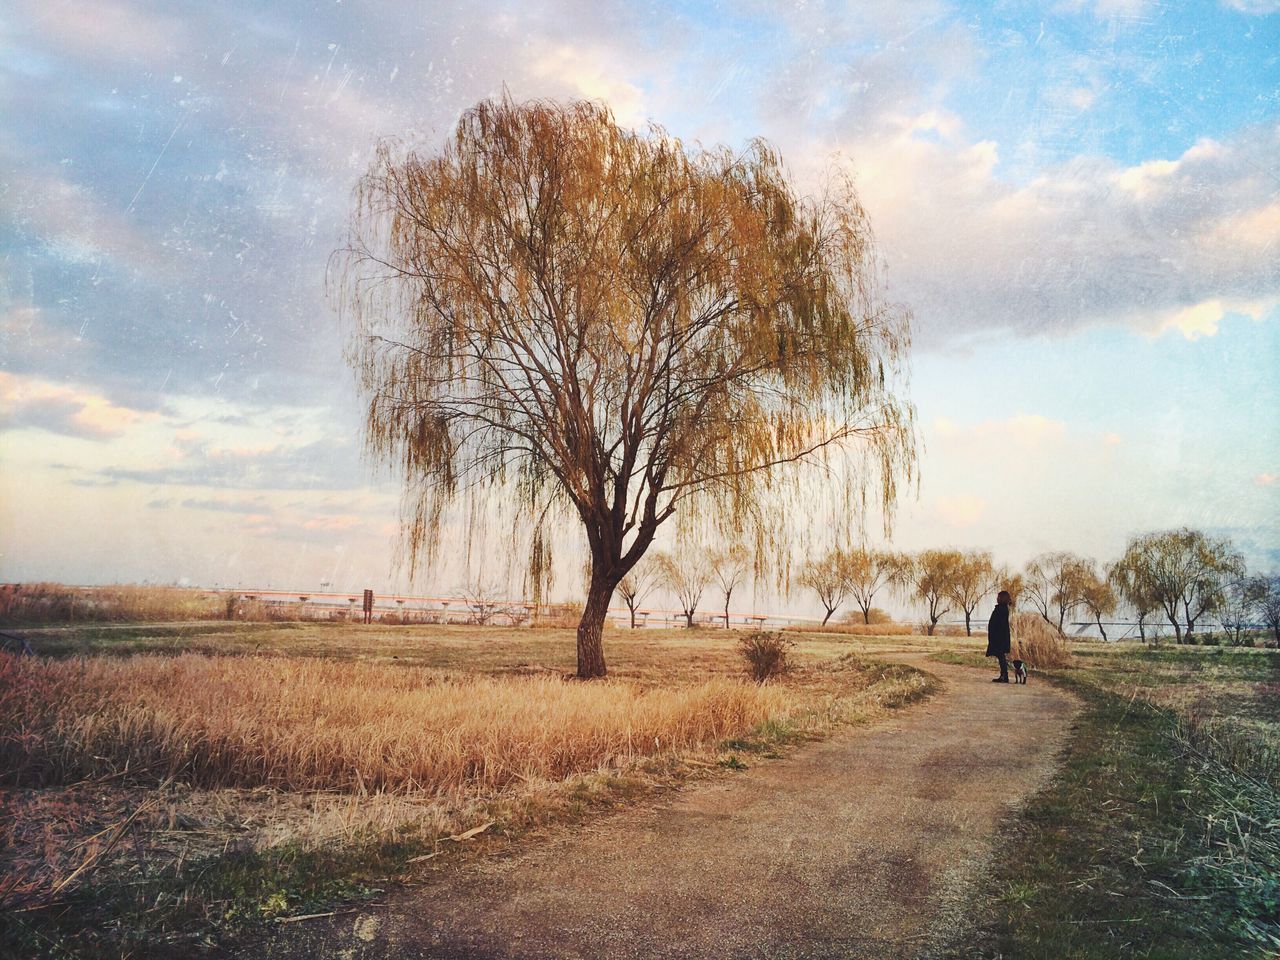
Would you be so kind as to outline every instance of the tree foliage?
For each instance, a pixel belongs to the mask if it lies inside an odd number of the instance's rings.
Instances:
[[[1176,642],[1181,643],[1193,635],[1197,621],[1207,613],[1212,613],[1223,603],[1225,586],[1244,575],[1244,560],[1228,538],[1216,538],[1187,527],[1171,531],[1150,533],[1132,538],[1113,573],[1119,571],[1118,583],[1126,600],[1137,606],[1140,602],[1162,611],[1174,629]]]
[[[1079,601],[1094,618],[1104,642],[1108,639],[1103,618],[1113,615],[1118,605],[1118,597],[1109,577],[1098,575],[1094,561],[1085,559],[1079,582]]]
[[[845,583],[849,593],[856,601],[862,613],[864,624],[870,624],[874,597],[885,587],[902,585],[907,577],[910,567],[910,560],[901,554],[885,550],[870,550],[859,548],[844,552],[842,559]]]
[[[686,626],[692,629],[698,604],[713,578],[709,557],[706,551],[685,548],[670,552],[661,552],[654,556],[656,567],[663,583],[676,597],[680,608],[686,619]]]
[[[966,635],[972,635],[972,614],[979,603],[996,588],[997,571],[990,553],[985,551],[968,551],[957,554],[952,567],[950,582],[947,587],[947,596],[964,612]]]
[[[1039,555],[1028,563],[1023,580],[1023,596],[1046,621],[1057,629],[1060,635],[1065,635],[1065,622],[1068,615],[1082,603],[1082,593],[1089,576],[1089,562],[1069,551],[1054,551]]]
[[[732,544],[710,552],[709,559],[712,577],[724,599],[725,629],[729,628],[730,615],[729,608],[732,594],[746,579],[750,569],[751,555],[745,547],[739,544]]]
[[[937,623],[949,610],[957,571],[963,560],[962,554],[955,550],[925,550],[913,556],[911,562],[910,584],[915,597],[926,605],[928,621],[927,632],[930,637],[934,634]]]
[[[778,542],[778,523],[760,507],[773,495],[798,488],[807,475],[796,466],[835,456],[846,466],[831,470],[851,491],[874,489],[887,511],[916,464],[913,412],[898,396],[908,334],[908,315],[880,298],[871,232],[849,177],[837,175],[816,199],[797,195],[772,147],[757,140],[744,151],[688,148],[656,127],[640,132],[619,127],[606,106],[591,102],[517,104],[504,97],[468,109],[441,150],[429,154],[384,143],[357,188],[349,241],[336,257],[333,295],[354,329],[348,352],[367,402],[366,435],[370,454],[399,472],[405,488],[404,532],[411,566],[435,549],[445,508],[514,489],[534,528],[550,506],[580,523],[592,563],[578,643],[579,676],[606,674],[601,635],[610,596],[676,511],[732,534],[749,529],[758,544]]]
[[[616,591],[628,608],[631,628],[636,629],[636,613],[639,605],[662,581],[662,574],[657,565],[652,562],[653,555],[649,555],[636,564],[619,582]]]
[[[826,624],[848,595],[849,588],[843,561],[844,557],[840,550],[834,549],[821,556],[810,560],[803,565],[797,577],[798,583],[816,594],[825,612],[822,624]]]

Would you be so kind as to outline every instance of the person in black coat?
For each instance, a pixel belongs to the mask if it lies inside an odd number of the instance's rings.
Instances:
[[[998,678],[994,678],[992,682],[1009,683],[1007,656],[1011,648],[1010,615],[1011,595],[1006,591],[1000,591],[997,598],[997,604],[990,617],[987,630],[988,640],[986,656],[994,656],[999,660],[1000,674]]]

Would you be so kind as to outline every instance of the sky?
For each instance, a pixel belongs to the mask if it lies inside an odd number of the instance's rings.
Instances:
[[[656,123],[689,144],[774,142],[803,190],[836,163],[852,170],[880,246],[889,295],[914,311],[910,394],[921,429],[920,485],[899,502],[892,546],[982,548],[1015,567],[1041,551],[1064,548],[1106,562],[1137,532],[1189,525],[1233,539],[1255,569],[1280,569],[1280,3],[1275,0],[993,2],[886,0],[704,3],[538,0],[150,3],[137,0],[7,0],[0,8],[0,580],[397,590],[449,593],[477,575],[519,582],[496,545],[466,550],[458,525],[444,530],[446,562],[410,583],[398,557],[398,487],[362,454],[359,399],[342,351],[346,336],[326,295],[326,264],[343,237],[354,187],[381,136],[438,145],[465,109],[490,96],[602,99],[625,125]],[[753,604],[786,605],[759,592]]]

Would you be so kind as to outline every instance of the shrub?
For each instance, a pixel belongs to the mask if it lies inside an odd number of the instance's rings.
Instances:
[[[548,604],[539,608],[534,617],[533,625],[539,627],[561,629],[572,629],[577,627],[581,619],[583,611],[583,605],[579,603],[566,603]]]
[[[741,637],[738,642],[740,653],[747,662],[752,678],[757,682],[762,683],[772,677],[787,672],[787,652],[795,643],[780,632],[764,631],[755,631]]]
[[[1010,659],[1020,659],[1033,668],[1041,669],[1067,666],[1070,660],[1070,650],[1067,640],[1038,614],[1029,612],[1014,613],[1011,619],[1012,641]]]
[[[884,610],[874,606],[869,609],[866,620],[862,611],[856,607],[850,610],[841,617],[840,624],[848,626],[863,626],[889,624],[895,623],[892,616]]]
[[[913,634],[913,628],[907,624],[892,623],[876,624],[865,624],[859,622],[837,624],[829,623],[825,626],[801,624],[794,624],[783,627],[784,631],[790,632],[812,634],[820,633],[853,636],[904,636]]]

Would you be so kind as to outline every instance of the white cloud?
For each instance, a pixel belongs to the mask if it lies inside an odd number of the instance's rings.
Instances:
[[[1256,321],[1280,306],[1280,298],[1267,301],[1227,301],[1215,298],[1186,307],[1169,310],[1152,318],[1150,331],[1156,336],[1172,331],[1180,332],[1187,340],[1195,340],[1204,336],[1213,336],[1217,334],[1219,325],[1227,315],[1232,314],[1247,316]]]
[[[886,117],[881,134],[841,144],[841,152],[853,157],[860,189],[888,263],[892,295],[911,304],[917,320],[917,342],[935,346],[983,330],[1060,331],[1095,323],[1123,323],[1144,331],[1174,327],[1194,336],[1210,332],[1216,320],[1208,305],[1219,301],[1226,310],[1280,301],[1280,210],[1273,183],[1260,175],[1280,152],[1280,126],[1247,128],[1231,141],[1202,140],[1177,157],[1121,167],[1103,158],[1083,157],[1047,170],[1025,185],[1005,181],[999,167],[1000,146],[987,140],[972,140],[957,119],[917,116]],[[936,136],[920,138],[919,129],[935,130]]]
[[[640,88],[626,79],[625,69],[609,51],[565,44],[557,44],[533,59],[530,73],[539,80],[549,82],[556,88],[576,97],[603,101],[609,105],[619,123],[629,126],[639,125],[646,119],[645,96]]]
[[[1222,0],[1223,6],[1250,15],[1267,15],[1280,12],[1280,0]]]
[[[0,409],[3,413],[6,426],[11,429],[34,428],[85,439],[106,440],[119,437],[140,423],[155,418],[155,414],[115,404],[93,389],[52,383],[41,378],[16,375],[0,371]]]

